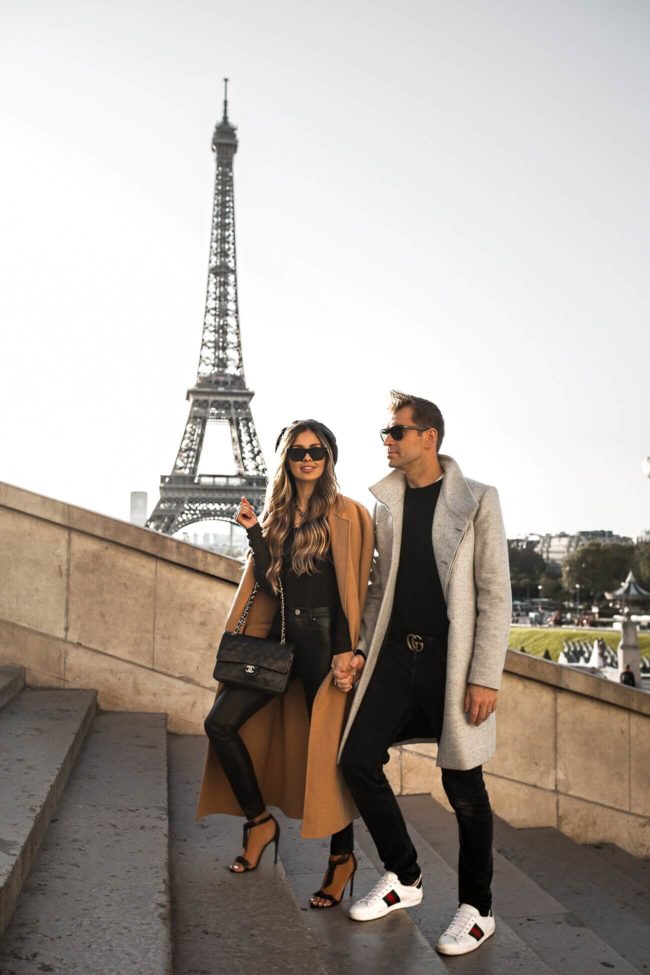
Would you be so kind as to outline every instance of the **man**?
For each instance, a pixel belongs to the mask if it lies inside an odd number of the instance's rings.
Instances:
[[[388,747],[397,741],[436,739],[444,789],[457,817],[459,832],[459,909],[435,947],[443,954],[463,954],[479,947],[495,930],[491,901],[493,819],[481,766],[495,753],[495,710],[507,646],[511,612],[507,546],[496,489],[464,477],[453,458],[438,453],[445,431],[441,412],[431,401],[392,391],[390,425],[381,433],[392,472],[371,489],[377,500],[375,508],[376,553],[358,650],[347,670],[334,670],[335,682],[345,691],[359,681],[339,754],[343,774],[387,870],[377,885],[349,910],[356,921],[370,920],[422,901],[422,880],[416,853],[397,802],[383,771]]]
[[[627,664],[624,671],[620,675],[619,679],[621,684],[632,687],[636,687],[636,682],[634,673],[631,669],[631,665]]]

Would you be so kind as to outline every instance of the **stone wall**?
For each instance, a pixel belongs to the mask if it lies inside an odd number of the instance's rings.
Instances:
[[[485,767],[487,785],[495,811],[513,825],[520,827],[555,827],[579,842],[613,842],[637,856],[650,857],[650,694],[515,651],[508,651],[505,673],[498,703],[496,755]],[[395,786],[403,794],[428,792],[447,805],[436,763],[436,744],[414,744],[392,749],[390,768]]]
[[[199,734],[215,693],[212,675],[215,646],[242,567],[237,562],[143,529],[0,483],[0,664],[24,665],[28,685],[97,688],[100,707],[111,710],[165,712],[170,731]],[[498,747],[495,758],[484,768],[495,811],[516,826],[554,826],[581,842],[614,842],[635,854],[650,857],[650,695],[509,650],[497,717]],[[445,802],[435,761],[436,745],[416,744],[393,749],[389,773],[396,790],[404,794],[430,792]]]
[[[216,644],[241,571],[240,563],[168,537],[0,483],[0,663],[25,666],[27,683],[33,686],[78,687],[98,689],[100,707],[110,710],[166,712],[170,731],[202,734],[202,721],[213,701],[215,687],[212,677]]]

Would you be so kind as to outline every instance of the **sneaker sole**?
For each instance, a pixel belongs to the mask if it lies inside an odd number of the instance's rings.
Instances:
[[[421,903],[423,896],[422,890],[419,890],[420,895],[418,899],[408,903],[401,901],[396,904],[388,906],[380,913],[375,913],[370,916],[362,917],[356,917],[352,912],[354,908],[350,908],[348,915],[350,919],[359,922],[369,921],[379,919],[399,909],[406,909],[417,906]]]
[[[494,935],[495,931],[494,930],[488,934],[485,934],[483,938],[470,947],[438,945],[435,946],[437,952],[444,955],[453,956],[463,955],[473,952],[485,943],[488,939]]]

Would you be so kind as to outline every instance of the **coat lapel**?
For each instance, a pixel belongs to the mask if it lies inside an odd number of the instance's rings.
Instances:
[[[382,504],[386,507],[389,515],[389,523],[383,526],[386,533],[390,533],[390,538],[382,537],[377,539],[378,546],[390,546],[390,566],[385,589],[389,589],[390,581],[398,568],[401,544],[404,498],[406,479],[400,471],[393,471],[370,489],[371,493]],[[378,524],[378,533],[381,529]]]
[[[474,517],[478,504],[457,464],[450,456],[440,454],[439,459],[444,471],[444,478],[434,517],[432,530],[433,548],[440,580],[446,596],[451,568],[457,551],[468,525]],[[369,490],[388,510],[392,524],[392,534],[389,579],[396,573],[399,562],[406,477],[399,471],[393,471]]]
[[[346,617],[350,620],[350,610],[348,594],[348,582],[350,559],[350,525],[349,520],[346,516],[346,503],[342,496],[338,495],[336,502],[332,507],[327,519],[330,531],[330,540],[332,555],[340,598]]]
[[[463,537],[478,508],[478,504],[458,466],[452,458],[446,455],[440,455],[439,459],[444,471],[441,493],[436,506],[432,527],[433,546],[439,577],[446,597],[450,575],[456,553]]]

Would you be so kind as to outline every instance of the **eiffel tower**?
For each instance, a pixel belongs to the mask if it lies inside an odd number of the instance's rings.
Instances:
[[[216,155],[216,170],[206,302],[200,355],[196,384],[186,392],[190,405],[188,418],[171,475],[161,477],[160,498],[146,524],[149,528],[170,535],[190,524],[204,520],[233,521],[240,498],[244,494],[258,509],[265,495],[267,474],[250,407],[254,394],[246,385],[243,363],[238,308],[234,205],[233,160],[238,144],[235,130],[228,118],[228,79],[224,79],[225,89],[222,121],[216,126],[211,146]],[[208,423],[228,424],[236,474],[198,474]]]

